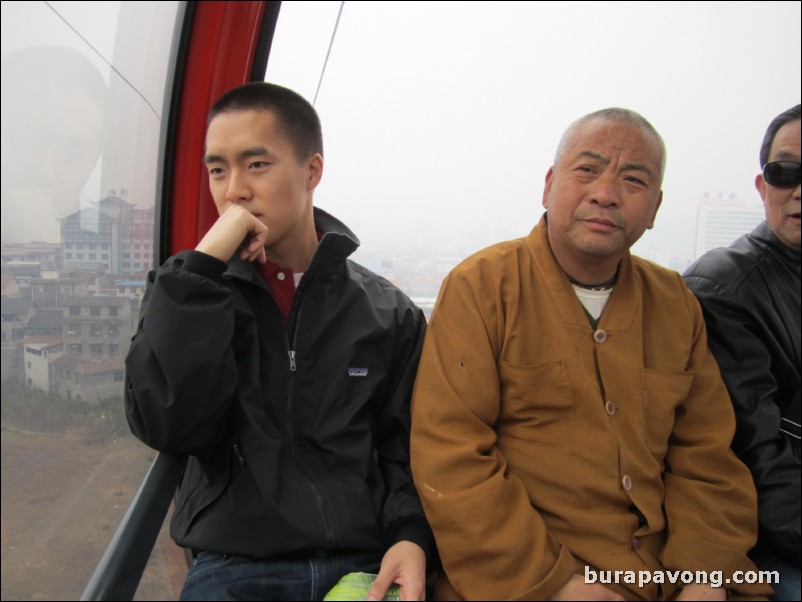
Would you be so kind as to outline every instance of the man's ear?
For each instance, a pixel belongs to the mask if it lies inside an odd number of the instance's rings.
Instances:
[[[550,191],[551,185],[551,181],[553,176],[554,170],[553,166],[548,169],[545,179],[545,185],[542,198],[542,204],[544,208],[548,210],[548,195]]]
[[[766,191],[767,183],[766,183],[762,173],[758,173],[755,178],[755,187],[759,194],[765,206]]]
[[[656,206],[651,219],[647,227],[649,230],[653,228],[655,223],[656,215],[661,205],[663,198],[663,191],[661,190],[657,201]]]
[[[316,153],[307,161],[307,190],[313,190],[319,184],[322,178],[323,168],[323,158],[320,153]]]

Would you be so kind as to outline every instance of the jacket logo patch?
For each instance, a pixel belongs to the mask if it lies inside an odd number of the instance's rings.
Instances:
[[[348,377],[366,377],[368,374],[368,368],[348,368]]]

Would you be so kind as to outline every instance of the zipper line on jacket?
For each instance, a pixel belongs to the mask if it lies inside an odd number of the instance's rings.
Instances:
[[[298,327],[301,316],[301,298],[297,298],[297,314],[294,320],[291,341],[288,337],[288,353],[290,364],[290,371],[294,373],[297,369],[296,360],[296,346]],[[298,293],[296,290],[296,296]]]
[[[323,497],[320,491],[308,474],[304,466],[299,460],[296,453],[292,425],[292,419],[294,402],[293,393],[293,379],[291,374],[287,403],[287,435],[290,453],[297,464],[301,473],[307,481],[320,513],[326,536],[326,540],[329,545],[333,544],[334,534],[326,511]],[[296,299],[298,310],[293,324],[292,337],[285,331],[288,348],[288,354],[290,361],[290,373],[297,372],[296,353],[297,334],[301,316],[301,298]]]
[[[296,360],[296,345],[298,326],[300,320],[301,314],[300,299],[298,305],[298,311],[294,321],[291,341],[288,341],[288,352],[290,363],[290,371],[294,373],[297,369]]]

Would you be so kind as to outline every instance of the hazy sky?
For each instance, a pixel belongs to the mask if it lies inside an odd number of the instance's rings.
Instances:
[[[561,133],[574,118],[606,106],[622,106],[641,112],[661,133],[669,149],[663,200],[656,227],[637,244],[636,253],[653,247],[693,255],[697,202],[705,193],[760,203],[752,182],[758,171],[758,150],[765,128],[778,113],[800,102],[801,45],[800,2],[346,2],[316,105],[322,118],[327,167],[315,203],[342,218],[362,238],[364,247],[413,243],[458,247],[471,251],[498,240],[527,234],[540,215],[543,183]],[[283,2],[266,79],[286,85],[313,99],[341,2]]]
[[[327,165],[315,202],[344,220],[363,241],[363,252],[395,254],[414,247],[442,248],[445,255],[471,252],[499,240],[525,235],[539,218],[544,177],[562,132],[576,117],[607,106],[624,106],[640,112],[661,132],[669,149],[663,201],[655,229],[645,235],[635,252],[654,257],[653,249],[689,258],[694,252],[697,202],[704,194],[760,203],[753,186],[760,142],[770,119],[800,101],[802,63],[801,2],[346,2],[316,105],[323,121]],[[2,2],[3,54],[36,43],[61,44],[83,50],[112,85],[116,82],[106,63],[113,54],[117,30],[107,24],[131,4],[115,2]],[[284,1],[281,9],[266,78],[292,87],[313,101],[341,2]],[[109,187],[129,189],[131,201],[142,207],[153,203],[155,177],[138,177],[121,168],[136,163],[130,156],[101,157],[105,182],[99,183],[99,166],[80,197],[84,205],[107,193]],[[135,55],[123,75],[137,86],[129,95],[140,104],[144,122],[129,120],[138,137],[146,130],[158,136],[158,119],[142,98],[158,109],[163,77],[146,78],[135,70],[142,62]],[[169,18],[151,18],[138,31],[136,39],[152,53],[159,28],[172,26]],[[88,37],[81,40],[62,18]]]

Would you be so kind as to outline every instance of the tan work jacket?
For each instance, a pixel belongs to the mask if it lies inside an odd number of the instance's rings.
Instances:
[[[756,495],[749,471],[729,450],[735,424],[730,400],[708,346],[701,309],[679,274],[629,255],[622,260],[618,281],[594,331],[572,287],[549,250],[544,217],[528,237],[495,245],[467,259],[445,279],[427,333],[413,400],[412,470],[449,579],[437,586],[438,596],[477,599],[548,599],[574,574],[588,570],[652,571],[662,570],[723,571],[723,576],[756,569],[745,555],[756,539]],[[677,586],[627,584],[623,573],[620,584],[608,586],[630,599],[671,597]],[[730,584],[723,586],[745,593],[771,593],[768,587]]]

